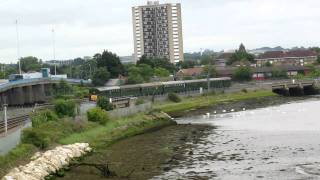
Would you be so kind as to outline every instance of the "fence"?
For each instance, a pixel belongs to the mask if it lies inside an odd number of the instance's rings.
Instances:
[[[151,109],[152,107],[152,103],[150,102],[147,103],[131,107],[125,108],[117,109],[110,111],[109,110],[109,115],[113,118],[118,118],[132,115],[137,113],[144,112],[145,112]]]

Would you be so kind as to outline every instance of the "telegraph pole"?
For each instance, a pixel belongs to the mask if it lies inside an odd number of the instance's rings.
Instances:
[[[8,128],[8,124],[7,119],[8,121],[7,116],[7,104],[4,104],[4,116],[5,130],[5,136],[7,136]]]
[[[16,23],[16,32],[17,46],[17,56],[18,60],[19,72],[20,76],[22,74],[21,69],[21,64],[20,49],[19,34],[18,20],[17,19],[15,25]]]
[[[53,52],[53,60],[55,61],[56,60],[56,56],[55,43],[55,31],[56,30],[52,29],[52,38]],[[57,75],[57,64],[55,63],[54,62],[55,66],[55,75]]]

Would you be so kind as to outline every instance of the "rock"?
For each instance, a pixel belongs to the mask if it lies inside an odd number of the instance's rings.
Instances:
[[[44,153],[37,153],[32,157],[32,161],[27,165],[12,169],[6,176],[1,179],[6,180],[40,180],[45,179],[45,177],[53,173],[60,172],[64,172],[58,170],[62,170],[65,166],[69,164],[72,159],[78,158],[91,151],[92,151],[88,143],[77,143],[75,144],[57,147]]]

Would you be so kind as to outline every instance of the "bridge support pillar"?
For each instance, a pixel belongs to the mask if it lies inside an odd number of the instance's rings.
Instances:
[[[12,102],[11,101],[12,105],[23,105],[25,103],[24,99],[25,101],[23,89],[22,87],[16,87],[18,88],[14,88],[11,92],[11,96],[13,97],[9,98],[13,101]]]
[[[34,99],[33,89],[32,86],[26,86],[23,88],[24,92],[24,96],[25,104],[33,104],[35,102]]]
[[[38,84],[40,85],[36,85],[32,87],[33,92],[34,102],[41,103],[45,102],[45,94],[44,85],[42,84]]]

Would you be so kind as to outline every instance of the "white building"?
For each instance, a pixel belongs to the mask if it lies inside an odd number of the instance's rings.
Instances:
[[[157,1],[148,1],[147,5],[134,7],[132,9],[133,24],[134,44],[135,51],[134,55],[136,61],[142,56],[165,58],[169,59],[171,63],[177,63],[180,61],[184,61],[183,52],[183,36],[182,31],[181,8],[181,3],[173,4],[161,4]]]

